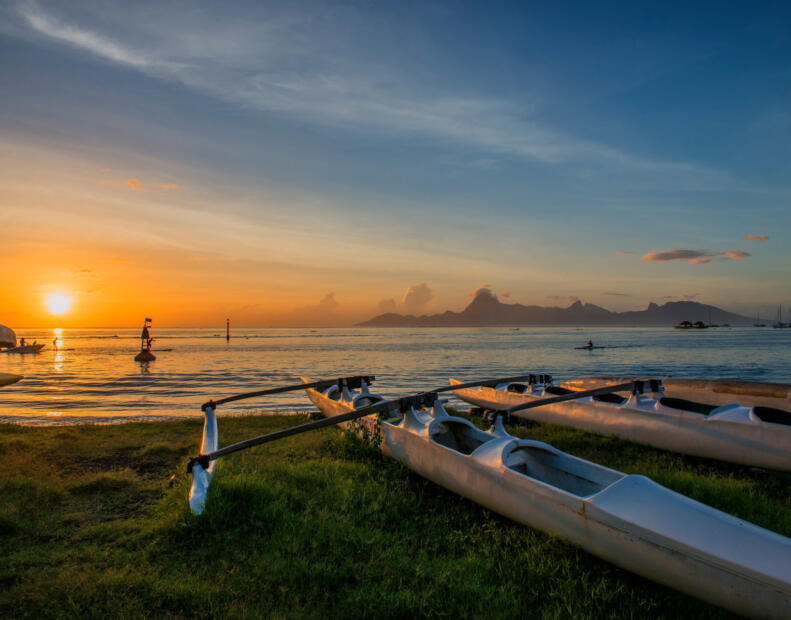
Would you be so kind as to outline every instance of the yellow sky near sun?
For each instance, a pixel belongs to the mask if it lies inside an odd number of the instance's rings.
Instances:
[[[371,317],[381,299],[398,297],[418,278],[433,277],[435,290],[462,281],[461,287],[469,288],[468,274],[492,270],[485,260],[459,256],[448,276],[446,263],[435,261],[435,248],[400,247],[399,242],[366,234],[334,217],[321,216],[311,204],[279,202],[262,192],[240,207],[239,194],[220,194],[186,177],[195,171],[177,169],[174,175],[155,171],[160,162],[115,170],[87,160],[78,152],[57,155],[54,148],[45,152],[30,145],[6,146],[0,148],[0,182],[5,236],[0,266],[4,279],[0,300],[4,322],[17,325],[66,326],[136,325],[142,316],[156,315],[161,325],[220,325],[229,314],[239,323],[258,325],[347,323]],[[70,311],[56,318],[47,310],[45,298],[56,291],[74,298]],[[339,305],[319,304],[328,293],[334,293]]]

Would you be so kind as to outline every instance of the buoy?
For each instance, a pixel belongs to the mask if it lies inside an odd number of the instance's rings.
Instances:
[[[157,358],[151,352],[151,344],[153,340],[150,336],[149,328],[152,321],[151,319],[146,317],[144,323],[141,335],[141,351],[135,356],[134,360],[138,362],[146,362],[153,361]]]

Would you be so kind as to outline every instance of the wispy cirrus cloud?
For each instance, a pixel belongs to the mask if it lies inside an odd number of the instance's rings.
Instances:
[[[660,262],[685,261],[694,265],[710,263],[713,258],[736,260],[740,260],[751,256],[752,255],[741,250],[732,249],[726,250],[698,250],[673,248],[671,249],[650,251],[640,258],[638,262]]]
[[[363,11],[355,11],[352,20],[333,7],[317,8],[309,21],[303,14],[262,10],[243,22],[211,10],[180,12],[163,5],[139,18],[123,8],[108,3],[70,12],[67,4],[19,3],[17,13],[34,33],[157,78],[174,81],[205,94],[257,109],[293,117],[312,123],[401,134],[406,132],[457,143],[491,155],[504,154],[550,163],[589,160],[654,171],[702,174],[704,169],[687,163],[660,161],[628,153],[608,145],[569,135],[537,120],[525,95],[515,101],[471,94],[459,87],[441,92],[417,81],[412,72],[388,65],[387,80],[382,79],[383,71],[360,59],[359,50],[327,41],[327,32],[346,33],[351,41],[358,30],[371,33]]]
[[[767,242],[770,238],[766,235],[762,235],[748,234],[743,237],[748,240],[757,241],[763,243]]]
[[[629,255],[633,255],[636,253],[633,251],[616,251],[616,254],[619,255],[625,255],[623,256]]]
[[[108,179],[101,179],[101,183],[107,185],[112,185],[117,187],[130,189],[133,190],[139,190],[144,187],[144,183],[136,178],[129,178],[125,180],[118,180]],[[166,183],[145,183],[145,188],[156,188],[165,191],[176,191],[180,190],[180,185],[177,183],[168,182]]]
[[[20,12],[27,20],[32,28],[50,38],[82,48],[109,60],[139,68],[144,68],[151,65],[151,61],[139,54],[120,45],[106,37],[93,32],[61,23],[51,17],[39,9],[34,3],[20,5]]]

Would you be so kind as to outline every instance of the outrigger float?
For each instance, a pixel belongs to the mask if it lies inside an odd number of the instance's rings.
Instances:
[[[578,383],[568,382],[569,387],[553,386],[550,375],[530,375],[527,382],[504,382],[497,385],[455,390],[455,395],[466,402],[485,409],[503,411],[513,407],[515,416],[537,422],[557,424],[600,434],[613,436],[671,451],[745,465],[791,472],[791,412],[764,405],[744,406],[737,403],[723,404],[708,404],[663,395],[664,388],[659,381],[644,381],[649,393],[634,392],[626,397],[613,393],[575,399],[518,411],[519,405],[542,400],[554,396],[574,393]],[[450,378],[450,385],[459,385],[459,381]],[[596,385],[592,380],[582,385]]]
[[[562,452],[545,443],[511,436],[503,427],[503,415],[497,415],[489,432],[481,431],[465,418],[449,416],[438,393],[530,379],[526,376],[458,384],[396,400],[384,400],[367,389],[373,377],[351,377],[338,380],[311,382],[232,397],[204,404],[205,421],[202,454],[189,460],[188,471],[194,475],[189,503],[194,512],[201,513],[217,459],[234,452],[296,434],[336,424],[348,425],[364,434],[380,438],[381,450],[431,481],[518,522],[555,534],[614,564],[685,593],[748,617],[786,618],[791,604],[791,539],[736,518],[667,489],[640,475],[628,475]],[[219,449],[215,408],[224,402],[304,388],[311,400],[327,418],[251,439]],[[523,409],[643,387],[635,382],[542,399],[518,406]]]

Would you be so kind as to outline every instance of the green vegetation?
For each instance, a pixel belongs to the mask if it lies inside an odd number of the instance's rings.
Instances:
[[[197,452],[202,425],[196,421],[41,429],[0,424],[0,613],[12,617],[220,617],[406,617],[410,616],[547,617],[723,617],[724,612],[605,563],[563,541],[509,521],[435,486],[337,428],[306,434],[244,452],[221,461],[204,516],[195,517],[187,510],[188,478],[182,473],[187,457]],[[642,473],[671,488],[783,534],[791,536],[791,476],[695,459],[549,425],[517,429],[515,433],[548,442],[563,450],[630,473]],[[220,436],[224,444],[301,422],[303,417],[221,418]]]

